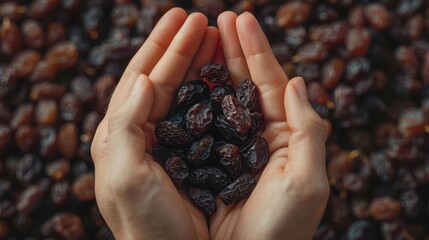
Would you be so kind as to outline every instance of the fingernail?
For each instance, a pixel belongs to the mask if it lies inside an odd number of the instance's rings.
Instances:
[[[307,89],[306,88],[303,78],[299,77],[295,77],[297,78],[293,79],[293,83],[292,81],[295,90],[297,94],[302,101],[308,101]]]
[[[142,91],[144,80],[145,82],[145,78],[143,74],[140,74],[135,81],[132,87],[131,91],[130,96],[132,96],[136,95]]]

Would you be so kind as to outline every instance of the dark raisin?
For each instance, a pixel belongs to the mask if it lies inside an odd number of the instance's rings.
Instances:
[[[242,200],[248,198],[253,190],[256,186],[256,180],[249,174],[243,174],[236,180],[220,192],[219,195],[220,198],[225,205],[228,205],[237,203]]]
[[[164,165],[165,163],[170,157],[177,156],[184,158],[186,155],[186,153],[184,149],[180,148],[171,148],[173,147],[166,146],[159,144],[155,144],[152,149],[152,154],[155,160],[156,160]]]
[[[246,79],[239,84],[236,90],[236,99],[240,102],[251,111],[255,111],[259,106],[259,94],[257,86],[253,83],[253,81]]]
[[[234,89],[233,89],[231,85],[225,84],[220,84],[215,86],[210,94],[210,96],[211,104],[215,113],[221,113],[222,111],[222,102],[225,96],[228,95],[234,95],[236,94]]]
[[[210,189],[211,190],[222,190],[228,183],[228,175],[220,170],[214,167],[203,167],[205,168],[201,168],[190,171],[189,176],[189,180],[190,184],[200,187],[205,187]]]
[[[6,96],[7,96],[14,91],[17,85],[17,79],[16,74],[14,68],[9,67],[5,66],[0,66],[0,99],[5,97]]]
[[[208,107],[204,104],[199,103],[194,105],[190,108],[186,114],[186,125],[187,129],[190,133],[196,137],[200,137],[204,135],[205,134],[212,124],[213,120],[213,116],[212,112],[209,107]]]
[[[166,161],[165,168],[167,173],[175,184],[179,185],[188,178],[189,174],[189,168],[185,161],[180,157],[176,156],[173,156]]]
[[[200,76],[206,79],[211,82],[216,83],[227,83],[230,79],[230,73],[226,67],[224,66],[226,65],[218,64],[207,64],[202,67],[200,72]]]
[[[216,210],[216,203],[213,195],[210,191],[210,190],[202,188],[191,188],[190,191],[189,196],[196,206],[197,206],[203,211],[207,214],[209,215],[213,214]]]
[[[204,81],[198,80],[193,80],[187,82],[180,87],[176,99],[177,105],[182,106],[191,104],[203,98],[208,98],[210,93],[210,90],[208,86]]]
[[[241,145],[247,138],[247,133],[239,133],[229,122],[226,118],[226,117],[222,115],[218,115],[216,118],[215,123],[215,132],[216,136],[220,138],[225,140],[225,141]]]
[[[197,166],[205,163],[210,160],[210,156],[214,142],[213,136],[207,135],[206,136],[193,142],[190,146],[187,155],[187,159],[190,165]]]
[[[251,124],[250,112],[248,108],[238,101],[234,96],[228,95],[226,95],[222,103],[223,112],[230,125],[234,127],[234,128],[237,132],[242,134],[248,132],[246,131],[250,128]]]
[[[269,150],[268,145],[265,139],[261,136],[255,135],[247,140],[245,144],[241,147],[241,152],[243,156],[243,164],[250,172],[255,173],[259,172],[268,163],[269,155]]]
[[[243,169],[241,155],[239,147],[233,144],[227,143],[220,143],[222,144],[217,144],[215,148],[215,155],[218,159],[222,166],[227,172],[231,174],[236,175],[241,173]]]
[[[178,127],[172,123],[167,121],[163,121],[158,123],[155,130],[155,134],[158,139],[160,143],[174,147],[177,147],[186,146],[190,143],[191,139],[186,131]]]

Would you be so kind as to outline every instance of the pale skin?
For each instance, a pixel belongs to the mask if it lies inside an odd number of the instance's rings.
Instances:
[[[97,202],[101,213],[117,239],[262,239],[310,239],[323,214],[329,193],[329,186],[325,169],[325,148],[326,128],[324,122],[309,105],[304,81],[300,78],[288,79],[272,52],[269,44],[257,21],[251,13],[244,13],[239,16],[231,12],[224,12],[218,18],[218,28],[208,27],[206,17],[199,13],[187,14],[183,9],[173,8],[161,19],[147,40],[128,65],[112,97],[106,114],[98,128],[91,149],[95,167]],[[199,78],[198,73],[202,65],[214,60],[225,64],[232,74],[231,83],[235,87],[244,78],[251,78],[259,88],[261,106],[267,124],[262,133],[269,145],[270,155],[269,163],[258,177],[257,186],[249,198],[236,204],[226,206],[217,198],[218,211],[207,220],[203,213],[190,202],[186,195],[178,191],[162,168],[151,156],[151,149],[156,140],[154,133],[154,123],[163,119],[170,107],[179,86],[185,81]],[[221,41],[222,54],[215,54]]]

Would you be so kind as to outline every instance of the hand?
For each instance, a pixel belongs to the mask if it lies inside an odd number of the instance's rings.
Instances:
[[[184,10],[176,8],[166,13],[159,21],[151,34],[129,64],[115,90],[106,113],[96,132],[91,151],[95,166],[95,186],[97,202],[101,213],[117,239],[209,239],[207,222],[204,215],[185,196],[178,192],[161,166],[156,163],[150,154],[154,140],[154,123],[163,119],[169,109],[177,90],[183,79],[189,80],[198,78],[200,67],[211,61],[219,44],[219,32],[215,27],[207,27],[207,18],[198,12],[188,16]]]
[[[267,40],[257,21],[251,13],[245,13],[237,17],[233,12],[225,12],[218,17],[218,23],[224,55],[225,63],[231,72],[233,86],[237,86],[239,82],[247,78],[252,79],[259,88],[260,94],[261,109],[265,117],[266,125],[262,135],[267,140],[271,156],[268,164],[260,176],[256,187],[249,198],[231,206],[225,206],[218,201],[218,211],[210,218],[210,239],[310,239],[316,228],[323,214],[329,194],[329,186],[325,166],[325,146],[326,130],[325,123],[312,108],[308,100],[306,88],[302,78],[295,78],[288,82],[288,78],[274,56]]]

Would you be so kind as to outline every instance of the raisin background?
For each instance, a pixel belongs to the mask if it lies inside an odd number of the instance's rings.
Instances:
[[[216,16],[223,11],[231,10],[237,13],[249,11],[255,14],[267,36],[275,55],[289,78],[300,75],[306,80],[312,105],[331,127],[327,148],[327,169],[332,188],[328,206],[314,239],[429,239],[429,58],[429,2],[424,0],[195,0],[5,0],[0,2],[0,239],[114,239],[99,213],[91,192],[93,167],[89,150],[96,127],[103,115],[112,92],[128,62],[150,33],[159,18],[169,9],[175,6],[183,7],[189,12],[200,11],[207,15],[211,25],[216,25]],[[246,134],[239,134],[225,117],[213,117],[209,132],[215,138],[226,136],[235,142],[228,144],[241,145],[263,125],[260,114],[251,113],[251,126]],[[234,89],[220,87],[211,96],[208,86],[194,86],[200,89],[200,97],[217,100],[210,110],[217,115],[221,110],[221,99],[226,95],[235,95]],[[194,187],[192,196],[207,200],[195,202],[202,208],[214,212],[213,197],[206,188]],[[194,98],[184,94],[183,108],[178,115],[171,114],[169,121],[179,128],[186,128],[186,118],[181,117],[193,104]],[[164,163],[173,156],[186,157],[188,153],[179,147],[169,147],[171,154],[166,152],[162,145],[153,150],[155,157]],[[222,153],[223,163],[236,171],[245,167],[237,164],[235,147],[230,147]],[[212,148],[217,150],[222,143],[214,141]],[[197,139],[183,139],[187,144]],[[226,81],[220,74],[217,81]]]

